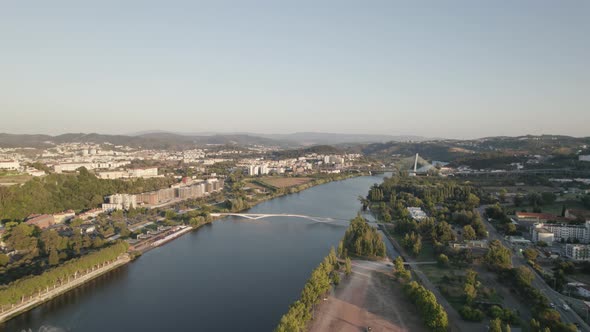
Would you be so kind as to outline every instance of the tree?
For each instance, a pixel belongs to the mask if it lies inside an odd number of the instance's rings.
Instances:
[[[502,332],[502,323],[501,319],[497,318],[491,320],[489,326],[488,331],[491,332]]]
[[[403,259],[399,255],[394,261],[394,275],[398,278],[404,280],[406,280],[410,279],[411,275],[410,271],[406,270],[404,264]]]
[[[346,257],[345,264],[345,272],[347,276],[351,274],[352,270],[352,268],[351,261],[349,257]]]
[[[338,245],[338,257],[343,258],[344,252],[344,245],[342,240],[341,240]]]
[[[511,254],[510,250],[503,246],[499,240],[495,240],[490,243],[488,252],[485,256],[485,261],[491,269],[504,269],[508,268],[512,265],[511,260]]]
[[[0,253],[0,266],[5,266],[10,260],[9,256],[5,255],[7,254]]]
[[[345,233],[344,240],[344,247],[349,254],[361,256],[376,257],[384,257],[386,252],[385,244],[380,235],[376,229],[368,225],[365,219],[360,216],[356,216],[351,222]]]
[[[445,244],[451,241],[455,241],[455,236],[450,225],[447,222],[443,221],[436,224],[432,232],[432,238],[436,241]]]
[[[34,234],[35,230],[35,226],[29,225],[25,223],[20,223],[9,230],[9,231],[5,239],[6,244],[10,247],[17,250],[24,251],[32,251],[37,249],[38,241]]]
[[[477,238],[476,233],[472,226],[468,225],[465,225],[463,228],[463,239],[468,241],[469,240],[474,240]]]
[[[506,225],[506,233],[509,234],[515,234],[517,230],[516,225],[510,223]]]
[[[442,266],[447,266],[449,262],[449,257],[444,254],[440,254],[437,259],[439,265]]]
[[[466,205],[470,208],[468,209],[472,209],[480,205],[480,199],[475,194],[471,193],[470,193],[467,198]]]
[[[465,299],[467,304],[471,304],[473,300],[477,297],[477,290],[474,285],[470,284],[466,284],[464,287]]]
[[[59,257],[58,253],[56,249],[52,249],[49,255],[48,261],[50,266],[51,265],[53,266],[59,264]]]
[[[523,255],[527,260],[534,261],[537,259],[538,255],[538,251],[533,248],[527,248],[523,251]]]
[[[507,190],[504,188],[502,188],[499,192],[499,196],[500,202],[505,203],[506,199]]]
[[[534,275],[532,271],[528,268],[524,266],[520,266],[515,269],[515,274],[517,282],[521,285],[526,286],[530,286],[534,278]]]
[[[67,239],[60,236],[54,229],[50,229],[42,232],[40,238],[44,254],[49,254],[53,250],[63,250],[67,248]]]

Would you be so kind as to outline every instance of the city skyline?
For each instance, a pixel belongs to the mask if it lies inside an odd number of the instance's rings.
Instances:
[[[153,2],[102,2],[91,6],[68,1],[29,7],[19,3],[7,4],[0,15],[0,37],[5,41],[0,56],[0,111],[2,118],[0,132],[53,135],[72,132],[126,134],[144,131],[244,133],[265,134],[308,132],[421,136],[463,139],[487,137],[553,134],[588,137],[590,68],[590,46],[588,42],[590,5],[583,2],[524,1],[517,4],[475,4],[464,0],[424,6],[374,2],[370,6],[348,2],[305,2],[290,6],[269,2],[209,4],[178,2],[162,7]]]

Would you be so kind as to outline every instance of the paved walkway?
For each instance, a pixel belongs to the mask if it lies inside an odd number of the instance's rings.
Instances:
[[[127,263],[131,260],[128,255],[124,255],[116,260],[112,263],[99,268],[75,279],[66,284],[59,286],[37,296],[23,303],[16,305],[4,312],[0,313],[0,322],[6,321],[15,316],[32,309],[37,306],[47,301],[79,286],[98,276]]]

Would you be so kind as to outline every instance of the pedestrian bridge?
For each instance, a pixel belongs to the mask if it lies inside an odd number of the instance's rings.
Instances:
[[[289,217],[300,218],[323,223],[332,223],[341,224],[345,223],[347,225],[349,222],[349,220],[333,218],[329,217],[318,217],[296,214],[262,214],[240,213],[212,213],[210,214],[212,217],[216,217],[233,216],[240,217],[251,220],[257,220],[270,217]]]

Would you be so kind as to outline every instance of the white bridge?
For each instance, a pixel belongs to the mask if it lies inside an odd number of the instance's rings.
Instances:
[[[327,217],[317,217],[304,215],[294,214],[261,214],[239,213],[211,213],[210,216],[214,217],[233,216],[245,218],[251,220],[257,220],[270,217],[290,217],[306,219],[311,220],[316,222],[329,223],[340,223],[344,222],[348,225],[349,221],[344,219],[339,219]]]

